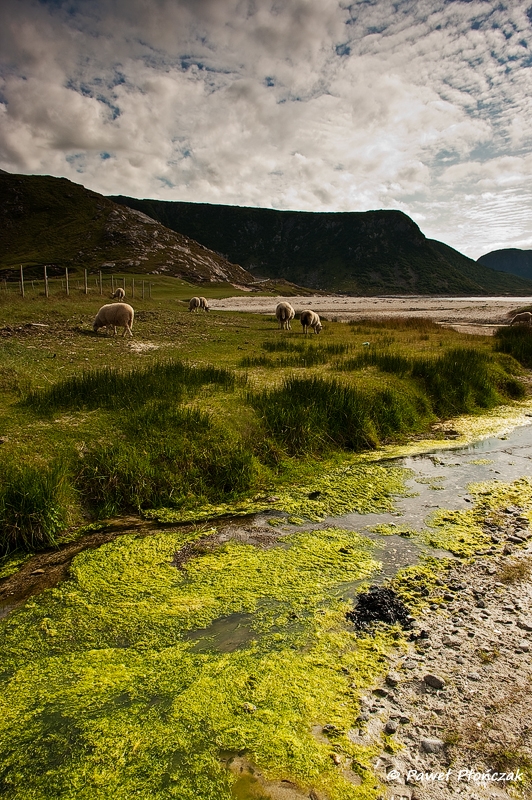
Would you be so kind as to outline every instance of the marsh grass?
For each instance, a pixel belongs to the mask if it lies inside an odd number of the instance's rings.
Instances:
[[[56,544],[58,534],[68,525],[72,518],[74,494],[71,477],[64,463],[54,462],[46,467],[23,464],[1,464],[2,478],[0,485],[0,555],[5,555],[17,549],[27,550],[42,549]]]
[[[192,499],[195,503],[201,498],[211,503],[230,499],[249,489],[256,477],[256,464],[250,448],[242,441],[235,440],[213,422],[209,415],[199,410],[158,402],[136,411],[127,418],[122,431],[125,439],[91,447],[83,456],[77,482],[87,507],[101,517],[108,517],[124,511],[139,511],[143,508],[157,506],[179,507]]]
[[[403,331],[417,331],[425,333],[441,333],[441,326],[430,318],[419,317],[395,316],[383,317],[377,318],[361,318],[352,320],[348,323],[354,333],[365,333],[369,330],[374,329],[379,329]]]
[[[455,347],[435,357],[425,357],[407,356],[387,350],[367,350],[356,357],[339,363],[337,368],[350,371],[368,367],[375,367],[381,371],[413,379],[430,402],[434,413],[440,416],[449,416],[495,406],[505,396],[515,399],[523,396],[524,391],[521,385],[512,375],[508,375],[503,365],[497,362],[490,353],[473,348]]]
[[[320,343],[315,345],[308,342],[294,342],[287,339],[280,339],[276,340],[267,340],[262,343],[261,348],[268,353],[283,354],[275,358],[268,357],[263,354],[251,356],[247,356],[240,360],[239,366],[246,368],[291,368],[296,367],[307,368],[330,363],[333,357],[344,355],[351,349],[351,345],[339,343]]]
[[[279,388],[248,394],[248,400],[257,410],[268,433],[292,455],[305,453],[322,452],[336,448],[352,451],[375,447],[389,435],[414,430],[426,421],[428,407],[422,398],[390,388],[384,390],[366,391],[345,384],[335,379],[328,380],[319,377],[299,378],[291,376],[287,378]]]
[[[517,325],[513,327],[508,326],[499,328],[495,334],[495,348],[497,352],[508,354],[512,356],[521,364],[526,367],[532,367],[532,329],[525,326]]]
[[[179,400],[186,390],[196,389],[208,383],[216,384],[226,389],[233,388],[236,380],[234,374],[228,370],[211,366],[193,367],[178,361],[158,362],[143,369],[118,370],[108,367],[87,371],[58,382],[47,389],[32,390],[23,403],[41,414],[62,409],[93,409],[97,408],[120,409],[138,406],[155,397],[170,397]]]

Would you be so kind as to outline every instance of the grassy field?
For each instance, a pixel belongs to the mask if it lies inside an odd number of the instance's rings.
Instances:
[[[321,335],[304,337],[297,321],[291,331],[280,331],[273,317],[227,312],[189,314],[188,299],[198,288],[156,277],[150,298],[137,301],[133,339],[92,334],[91,322],[102,300],[98,293],[19,297],[0,291],[0,472],[1,552],[20,569],[20,551],[36,551],[80,534],[93,521],[137,512],[155,522],[81,553],[72,561],[67,579],[29,599],[0,624],[0,794],[9,800],[126,800],[135,797],[157,800],[268,800],[273,797],[378,800],[384,790],[371,767],[380,746],[356,743],[348,734],[361,710],[359,700],[387,671],[386,654],[406,641],[397,624],[362,633],[345,622],[352,605],[348,589],[369,584],[379,573],[378,553],[369,538],[354,531],[312,525],[330,515],[393,509],[392,498],[404,492],[404,471],[393,463],[355,462],[352,453],[428,433],[434,421],[458,414],[480,412],[523,395],[522,368],[511,353],[521,353],[522,341],[466,336],[424,320],[327,322]],[[276,539],[273,526],[261,543],[223,539],[209,518],[266,508],[283,510],[299,528]],[[434,599],[449,561],[403,569],[394,583],[413,611]],[[437,544],[469,556],[482,544],[474,512],[453,516]],[[496,502],[504,508],[516,500],[500,483]],[[394,753],[393,737],[385,736],[387,752]]]
[[[164,506],[186,512],[189,517],[205,504],[228,503],[284,482],[297,481],[311,471],[315,458],[337,457],[427,431],[435,420],[489,408],[523,395],[519,363],[513,359],[507,340],[465,336],[424,319],[385,321],[360,320],[355,324],[327,322],[321,336],[304,336],[296,320],[292,331],[279,331],[274,317],[232,312],[188,313],[188,300],[199,288],[171,279],[152,275],[151,297],[135,299],[134,339],[92,333],[92,319],[105,296],[92,286],[88,295],[72,281],[70,297],[57,279],[48,299],[36,285],[24,297],[8,291],[0,291],[0,334],[2,339],[0,381],[3,391],[0,409],[1,460],[6,476],[0,497],[0,514],[4,527],[1,551],[47,544],[66,530],[89,520]],[[229,293],[227,285],[200,289],[211,297]],[[126,276],[126,287],[131,294],[131,276]],[[114,286],[124,283],[117,275]]]

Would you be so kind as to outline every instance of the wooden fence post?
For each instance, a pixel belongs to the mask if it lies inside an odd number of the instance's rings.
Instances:
[[[99,274],[99,281],[100,295],[104,294],[103,293],[102,273],[100,269]]]
[[[69,282],[68,269],[69,268],[65,267],[65,279],[66,291],[66,295],[69,296]]]
[[[84,269],[84,292],[86,296],[88,293],[88,276],[87,269]]]
[[[44,266],[44,275],[45,291],[45,295],[48,299],[49,295],[49,289],[47,272],[47,268],[48,267]]]
[[[135,281],[133,277],[132,279],[132,299],[136,298],[135,297]]]
[[[144,301],[145,297],[145,282],[143,279],[142,284],[142,298]]]
[[[20,283],[21,295],[23,299],[25,295],[24,290],[24,284],[23,267],[24,266],[20,265]]]

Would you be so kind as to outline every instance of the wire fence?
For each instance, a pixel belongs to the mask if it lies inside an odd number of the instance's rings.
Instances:
[[[77,272],[73,277],[66,268],[64,275],[49,277],[45,267],[42,279],[25,279],[22,266],[18,279],[0,279],[0,292],[16,294],[22,297],[39,295],[52,296],[68,296],[73,292],[79,294],[92,295],[97,294],[103,297],[113,295],[119,288],[123,289],[127,297],[134,299],[152,299],[152,283],[146,280],[118,275],[104,275],[100,272],[96,274],[89,274],[86,269],[81,277]]]

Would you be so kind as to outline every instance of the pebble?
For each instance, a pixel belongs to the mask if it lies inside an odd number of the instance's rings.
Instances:
[[[481,679],[481,675],[477,672],[471,672],[467,673],[467,678],[473,681],[480,681]]]
[[[399,684],[400,680],[400,676],[396,673],[392,672],[390,672],[386,677],[385,681],[388,686],[395,687]]]
[[[385,733],[390,734],[394,734],[397,730],[399,725],[398,721],[394,719],[389,719],[385,726]]]
[[[444,679],[430,673],[424,676],[423,681],[429,686],[438,690],[443,689],[445,685]]]
[[[420,743],[423,750],[428,753],[439,753],[444,749],[445,745],[444,741],[440,739],[434,738],[423,738]]]

